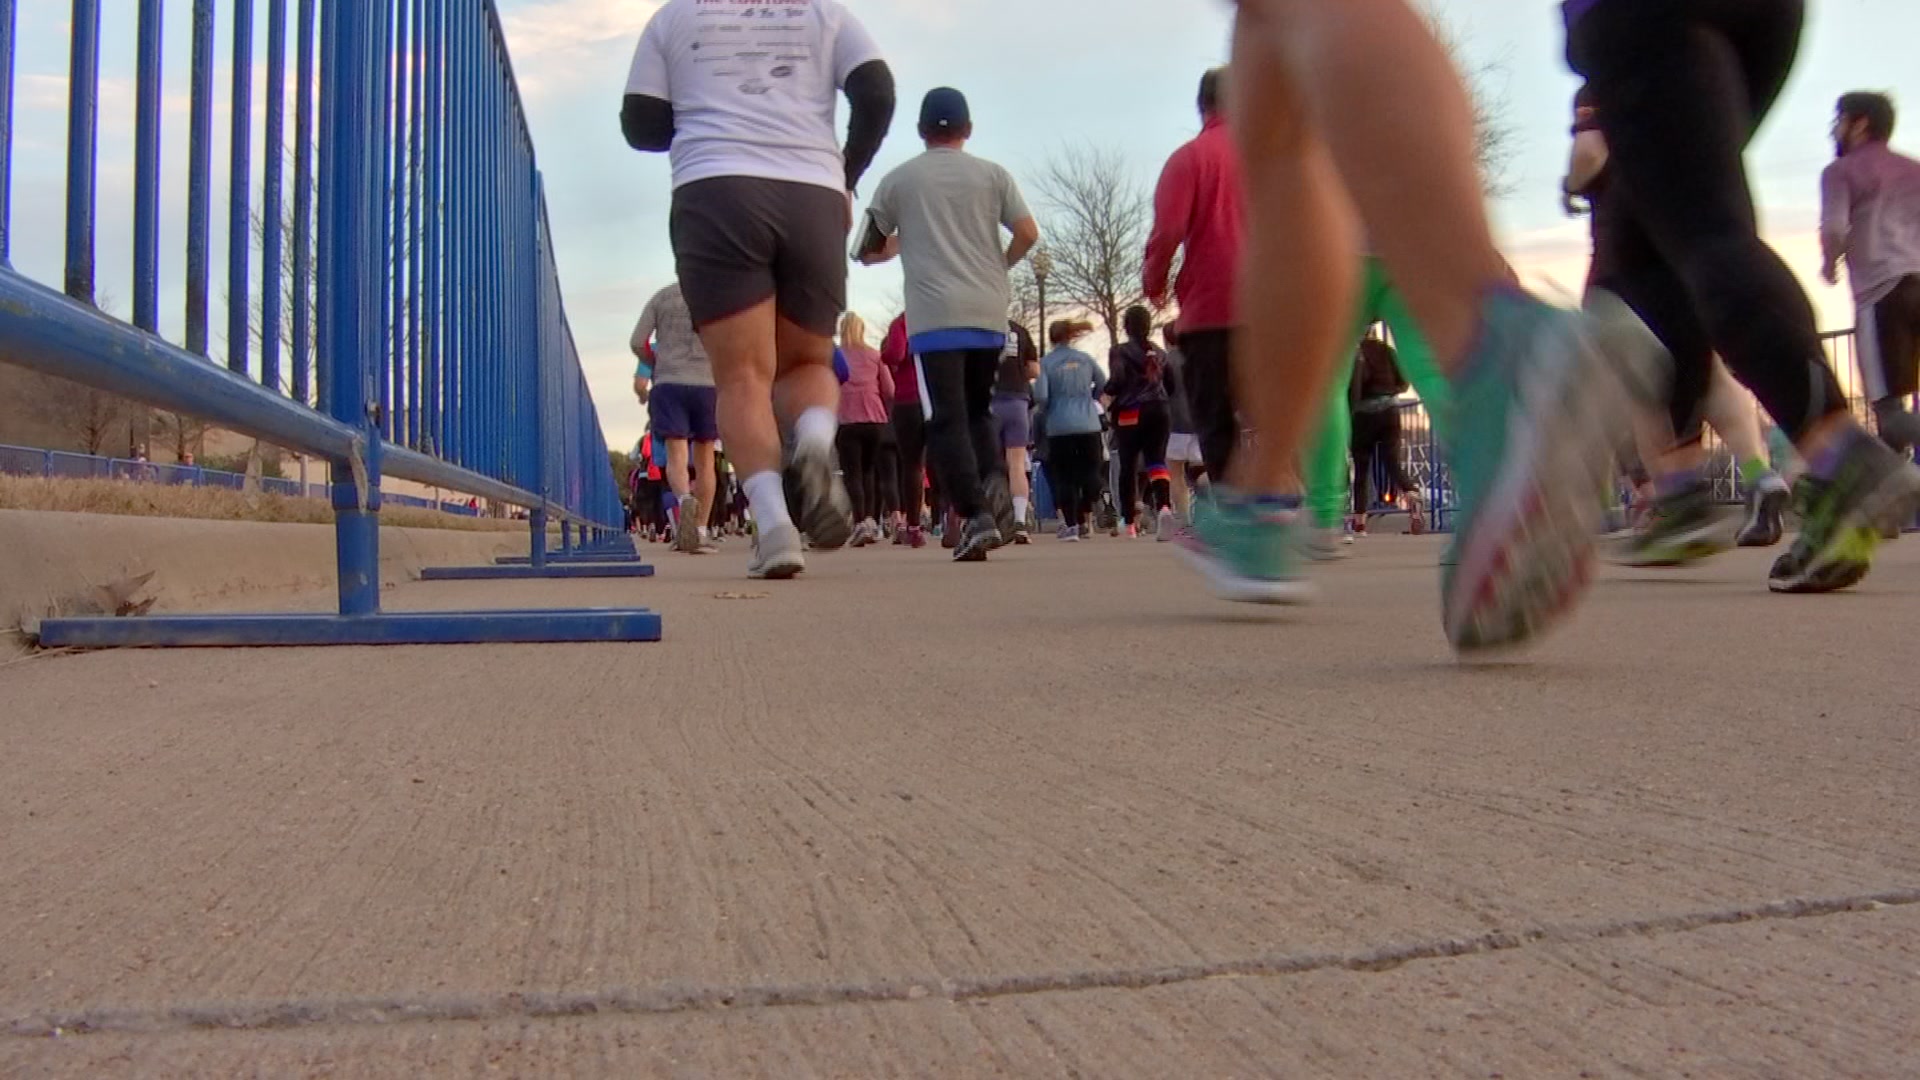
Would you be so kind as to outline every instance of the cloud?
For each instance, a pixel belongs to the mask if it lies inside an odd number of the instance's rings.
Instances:
[[[662,0],[536,0],[502,11],[502,23],[523,94],[530,98],[563,94],[602,80],[610,65],[619,64],[655,12],[662,6]]]

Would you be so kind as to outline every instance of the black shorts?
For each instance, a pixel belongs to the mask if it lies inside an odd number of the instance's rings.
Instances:
[[[1920,275],[1908,275],[1886,296],[1872,304],[1862,305],[1858,313],[1857,355],[1869,402],[1909,397],[1920,391]]]
[[[847,261],[845,256],[847,204],[844,195],[818,185],[745,177],[721,177],[688,183],[674,191],[669,229],[681,287],[696,328],[739,313],[773,297],[779,315],[808,331],[830,338],[846,305]]]

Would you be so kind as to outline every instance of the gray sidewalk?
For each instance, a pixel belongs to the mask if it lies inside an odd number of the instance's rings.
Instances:
[[[661,554],[651,582],[405,586],[389,606],[649,604],[667,616],[660,645],[91,654],[0,667],[0,1074],[344,1076],[1913,1076],[1920,1068],[1920,793],[1916,791],[1920,543],[1904,542],[1854,595],[1771,597],[1763,552],[1676,574],[1610,572],[1578,622],[1519,662],[1462,668],[1437,627],[1436,541],[1378,537],[1325,575],[1326,603],[1298,612],[1222,607],[1152,542],[1037,543],[972,567],[897,548],[819,556],[798,583],[747,583],[741,543],[707,560]]]

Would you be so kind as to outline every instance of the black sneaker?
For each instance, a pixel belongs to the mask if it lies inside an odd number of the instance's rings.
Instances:
[[[1678,567],[1702,560],[1725,551],[1734,543],[1729,515],[1713,502],[1711,486],[1701,480],[1682,491],[1658,500],[1652,505],[1650,520],[1615,551],[1614,562],[1627,567]]]
[[[985,479],[982,485],[984,504],[993,517],[997,531],[1003,539],[1014,539],[1017,525],[1008,477],[1000,472],[991,472]]]
[[[796,449],[789,469],[797,486],[798,506],[797,525],[816,549],[828,551],[837,550],[849,543],[854,530],[851,502],[841,479],[837,474],[832,451],[801,446]]]
[[[1770,478],[1771,483],[1764,481],[1754,486],[1748,493],[1746,519],[1737,537],[1738,547],[1771,547],[1780,542],[1784,534],[1784,514],[1791,501],[1791,490],[1776,478]]]
[[[1005,541],[990,513],[982,512],[967,521],[959,531],[959,539],[954,551],[953,560],[957,562],[984,562],[990,551],[1002,545]]]
[[[1802,517],[1801,532],[1790,550],[1775,562],[1768,582],[1772,591],[1784,593],[1826,593],[1848,588],[1866,577],[1883,531],[1911,518],[1920,503],[1920,469],[1866,433],[1854,430],[1845,436],[1849,441],[1833,478],[1804,477],[1796,488],[1795,501]]]

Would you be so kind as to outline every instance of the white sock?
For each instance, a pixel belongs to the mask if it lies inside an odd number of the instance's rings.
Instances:
[[[780,472],[770,470],[748,477],[743,484],[755,522],[760,528],[765,529],[792,523],[786,500]]]
[[[1016,525],[1023,524],[1027,519],[1029,504],[1029,498],[1025,496],[1014,496],[1012,500],[1015,512]]]
[[[811,445],[816,449],[831,451],[837,433],[838,421],[835,411],[817,406],[804,410],[794,423],[794,433],[797,447]]]

